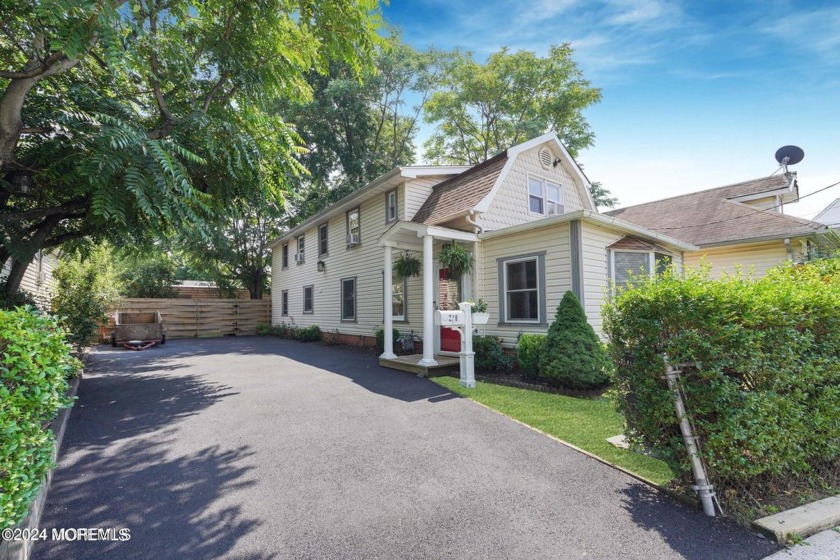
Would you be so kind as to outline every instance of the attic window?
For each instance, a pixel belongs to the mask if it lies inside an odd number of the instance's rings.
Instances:
[[[539,152],[539,159],[542,166],[547,169],[551,169],[554,160],[553,155],[550,150],[546,148],[542,148]]]

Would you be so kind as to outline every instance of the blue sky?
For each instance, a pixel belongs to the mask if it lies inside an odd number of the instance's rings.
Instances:
[[[791,143],[805,149],[805,160],[791,169],[798,171],[801,196],[840,180],[840,2],[812,0],[796,2],[776,0],[694,1],[646,0],[395,0],[383,9],[387,21],[402,31],[404,40],[417,48],[460,48],[472,51],[480,60],[503,46],[545,54],[549,45],[570,42],[575,50],[574,58],[593,85],[602,89],[603,101],[584,112],[597,137],[593,148],[583,151],[578,158],[591,180],[599,180],[627,205],[769,175],[778,169],[773,156],[777,148]],[[790,206],[787,213],[810,218],[840,194],[839,186]],[[420,134],[421,142],[431,131],[426,127]]]

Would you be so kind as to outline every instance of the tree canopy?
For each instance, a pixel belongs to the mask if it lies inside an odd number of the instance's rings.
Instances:
[[[278,199],[291,178],[304,171],[293,157],[302,152],[298,135],[280,117],[267,111],[279,99],[309,99],[312,89],[307,78],[313,73],[327,73],[330,63],[340,62],[352,77],[363,74],[369,66],[379,40],[377,0],[222,0],[210,3],[185,0],[0,0],[0,132],[0,266],[13,257],[8,286],[13,290],[36,251],[80,239],[110,238],[117,243],[138,243],[179,230],[207,237],[214,220],[229,203],[246,195]]]
[[[425,144],[426,158],[435,163],[475,165],[512,146],[549,131],[555,132],[573,156],[581,149],[592,145],[595,137],[582,113],[585,108],[601,100],[601,92],[586,80],[572,58],[572,48],[567,44],[551,46],[545,58],[528,51],[510,52],[506,47],[490,55],[485,65],[475,61],[471,53],[456,52],[446,66],[441,88],[432,95],[426,106],[425,120],[438,128]]]

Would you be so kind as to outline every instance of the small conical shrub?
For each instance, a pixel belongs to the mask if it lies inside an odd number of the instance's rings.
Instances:
[[[587,321],[585,313],[578,299],[572,292],[567,291],[557,308],[556,315],[545,339],[539,363],[539,376],[550,383],[576,389],[587,389],[600,387],[608,382],[608,358],[593,328]]]

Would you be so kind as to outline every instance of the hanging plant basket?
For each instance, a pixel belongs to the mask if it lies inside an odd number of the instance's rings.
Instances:
[[[407,251],[405,253],[398,256],[394,262],[393,267],[394,273],[401,279],[412,277],[419,277],[421,273],[421,261]]]
[[[448,269],[449,273],[451,279],[458,280],[465,274],[471,272],[473,265],[473,259],[471,253],[464,248],[454,244],[444,245],[439,254],[438,261],[441,267]]]

